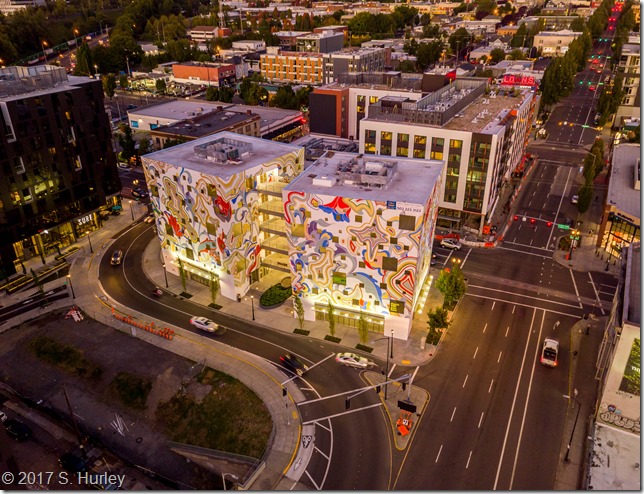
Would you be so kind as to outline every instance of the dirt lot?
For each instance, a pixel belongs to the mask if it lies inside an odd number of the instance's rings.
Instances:
[[[220,488],[220,476],[205,470],[169,449],[163,427],[156,419],[157,404],[169,400],[183,387],[185,395],[198,404],[210,393],[211,385],[198,383],[194,378],[201,369],[200,365],[129,336],[89,319],[78,322],[64,318],[65,311],[56,311],[0,334],[0,379],[31,400],[51,409],[68,420],[68,410],[63,390],[66,389],[80,428],[131,464],[143,466],[183,485],[201,489]],[[102,372],[98,378],[72,376],[36,357],[29,344],[33,337],[45,335],[81,350],[85,358],[101,368]],[[120,371],[149,379],[153,386],[148,395],[145,409],[139,410],[124,406],[110,390],[110,384]]]

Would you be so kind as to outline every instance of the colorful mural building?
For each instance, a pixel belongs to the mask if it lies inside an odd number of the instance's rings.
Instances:
[[[304,148],[229,132],[222,132],[143,156],[142,163],[148,185],[165,267],[170,273],[180,276],[182,271],[186,277],[208,286],[218,278],[221,295],[231,299],[244,295],[251,284],[274,268],[289,274],[281,190],[304,169]]]
[[[302,299],[306,320],[328,320],[330,304],[337,323],[357,327],[360,320],[366,320],[369,330],[407,340],[420,296],[421,290],[428,277],[443,169],[443,161],[373,156],[342,152],[328,151],[282,190],[284,212],[294,293]]]

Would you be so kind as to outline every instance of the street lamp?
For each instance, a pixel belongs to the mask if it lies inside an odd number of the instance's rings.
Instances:
[[[47,41],[41,40],[41,47],[43,51],[43,54],[45,62],[47,61],[47,55],[45,51],[45,47],[49,45],[48,44]]]
[[[572,229],[570,235],[570,247],[568,256],[568,260],[572,260],[572,252],[575,245],[575,241],[579,238],[580,232],[581,231]]]
[[[91,240],[91,236],[89,231],[87,234],[89,246],[90,248],[90,253],[93,253],[93,250]]]
[[[389,359],[393,357],[393,347],[392,338],[386,336],[383,338],[378,338],[374,343],[383,339],[387,338],[387,343],[386,364],[385,377],[384,381],[386,382],[388,380],[389,372]],[[384,399],[387,400],[387,392],[388,386],[386,383],[384,386]],[[393,335],[393,328],[392,330],[392,337]],[[390,358],[390,351],[392,353]],[[391,345],[391,351],[390,349],[390,343]]]
[[[71,276],[71,274],[68,274],[67,277],[69,282],[73,297],[74,300],[75,298],[75,293],[73,287]]]
[[[254,297],[252,294],[250,298],[251,298],[252,315],[252,319],[254,322],[255,318],[254,303]]]
[[[232,479],[236,481],[240,479],[239,478],[237,475],[230,473],[226,473],[222,472],[222,476],[223,490],[228,490],[226,489],[226,485],[225,476],[227,475],[231,477]]]
[[[392,327],[391,332],[391,343],[390,358],[393,359],[394,355],[393,356],[394,338],[394,330]]]
[[[97,73],[98,68],[97,64],[94,64],[93,66],[95,70],[95,74],[94,75],[96,79],[97,75],[98,71]]]
[[[571,445],[575,431],[581,407],[581,403],[575,398],[574,397],[573,406],[575,401],[577,404],[577,411],[576,416],[570,438],[568,443],[567,446],[566,454],[564,460],[565,463],[569,463],[569,456]]]
[[[165,281],[166,288],[168,288],[169,287],[168,282],[167,275],[166,264],[164,263],[162,264],[163,268]]]
[[[134,213],[133,209],[132,202],[130,199],[129,202],[130,208],[132,220],[134,221]]]

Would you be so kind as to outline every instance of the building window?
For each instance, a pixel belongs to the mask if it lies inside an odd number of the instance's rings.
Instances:
[[[390,156],[391,154],[391,145],[389,144],[382,143],[381,146],[380,151],[380,155],[385,155]]]
[[[391,141],[392,139],[392,132],[386,131],[382,131],[381,134],[381,142],[382,140]]]
[[[414,149],[413,156],[415,158],[424,159],[425,157],[425,150],[418,149]]]
[[[389,310],[391,314],[404,314],[404,307],[405,305],[403,301],[399,301],[393,300],[390,302],[390,306]]]
[[[374,130],[365,130],[365,140],[371,142],[375,142],[376,136],[376,131]]]
[[[458,140],[450,139],[450,148],[454,149],[458,149],[462,148],[462,144],[463,142],[462,140]]]
[[[421,146],[424,148],[426,146],[427,138],[426,136],[415,136],[414,139],[414,144],[420,146]]]
[[[333,273],[333,277],[332,278],[333,284],[344,285],[346,286],[346,273],[345,273],[337,271]]]
[[[373,143],[365,142],[365,144],[364,153],[369,154],[375,154],[376,152],[376,148],[375,143]]]
[[[416,217],[414,216],[401,214],[399,217],[399,228],[402,230],[413,231],[416,227]]]

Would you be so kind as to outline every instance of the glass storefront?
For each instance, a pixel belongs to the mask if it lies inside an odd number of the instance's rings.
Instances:
[[[336,324],[357,328],[359,321],[360,313],[356,311],[350,310],[343,307],[342,308],[334,307],[334,315]],[[372,332],[383,333],[384,331],[384,319],[382,316],[378,316],[371,314],[365,314],[368,330]],[[325,304],[320,304],[316,303],[314,307],[316,321],[328,321],[328,306]]]
[[[631,243],[640,241],[640,226],[633,223],[629,220],[617,213],[609,213],[601,243],[601,248],[607,252],[612,257],[621,258],[622,250],[628,247]]]

